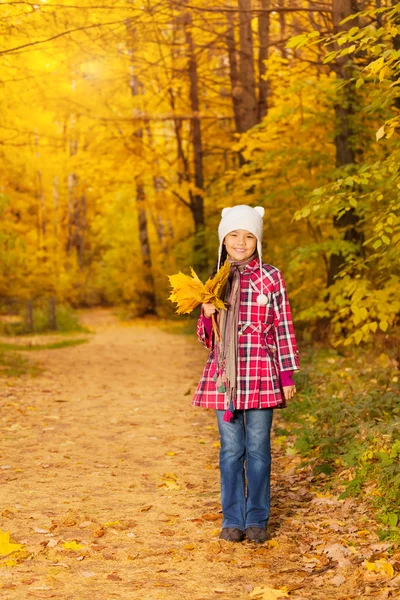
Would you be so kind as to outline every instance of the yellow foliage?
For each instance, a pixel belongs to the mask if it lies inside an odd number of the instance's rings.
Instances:
[[[286,589],[275,589],[267,587],[257,587],[250,593],[250,597],[256,600],[275,600],[284,597],[288,597],[288,593]]]
[[[17,551],[22,550],[23,546],[20,544],[10,542],[10,532],[4,532],[0,530],[0,556],[6,556],[12,553]]]
[[[79,544],[74,540],[75,541],[68,542],[64,542],[63,546],[64,548],[69,550],[78,551],[82,549],[84,547],[80,544]]]
[[[387,576],[392,577],[394,574],[394,569],[392,564],[384,559],[380,559],[375,562],[371,562],[365,561],[365,566],[369,571],[373,571],[378,572],[383,571]]]
[[[225,304],[219,297],[227,281],[230,271],[230,265],[227,260],[214,277],[209,279],[204,285],[191,267],[192,277],[186,275],[181,272],[177,274],[169,276],[172,292],[168,299],[177,304],[176,313],[183,314],[191,313],[200,303],[213,303],[217,309],[225,309]]]

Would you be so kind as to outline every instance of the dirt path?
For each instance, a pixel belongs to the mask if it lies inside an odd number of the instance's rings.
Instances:
[[[253,547],[247,543],[237,545],[218,541],[221,520],[219,498],[218,437],[213,412],[191,407],[191,394],[206,358],[206,351],[194,340],[157,330],[154,326],[123,326],[105,312],[90,313],[86,321],[97,330],[88,344],[57,350],[44,350],[28,355],[46,368],[40,377],[8,381],[1,391],[0,500],[0,527],[26,548],[27,556],[15,560],[18,564],[0,567],[0,592],[2,600],[33,598],[56,598],[62,600],[107,600],[111,598],[209,600],[213,598],[249,598],[255,587],[287,588],[292,599],[395,598],[394,589],[385,576],[368,572],[361,562],[383,549],[361,509],[355,513],[352,501],[338,501],[336,497],[316,497],[308,468],[298,470],[299,458],[285,455],[283,444],[274,442],[273,507],[270,531],[271,539],[264,547]]]

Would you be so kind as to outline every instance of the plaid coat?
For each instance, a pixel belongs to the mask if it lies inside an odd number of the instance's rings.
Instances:
[[[285,370],[299,370],[300,366],[290,307],[282,274],[276,267],[263,263],[263,286],[261,283],[259,261],[255,258],[241,273],[241,290],[238,332],[237,387],[236,409],[245,409],[283,407],[285,403],[281,392],[279,372]],[[193,399],[193,405],[222,410],[229,408],[226,393],[218,393],[213,377],[215,371],[214,356],[214,335],[208,338],[201,316],[197,328],[197,335],[201,343],[210,350],[207,362]],[[267,306],[258,306],[256,299],[261,292],[268,296]]]

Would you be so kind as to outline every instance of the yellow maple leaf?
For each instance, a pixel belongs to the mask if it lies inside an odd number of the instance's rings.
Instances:
[[[371,562],[365,561],[365,566],[369,571],[373,571],[377,572],[382,571],[391,578],[394,574],[394,569],[392,564],[384,559],[380,559],[375,562]]]
[[[225,309],[225,304],[219,297],[227,281],[230,271],[230,265],[227,260],[214,277],[209,279],[204,285],[191,267],[192,277],[186,275],[181,272],[177,274],[169,276],[169,280],[172,288],[172,292],[168,299],[177,304],[176,311],[179,314],[186,314],[192,312],[200,303],[212,302],[218,310]]]
[[[288,593],[285,588],[279,589],[274,589],[267,587],[257,587],[250,593],[250,597],[256,600],[275,600],[282,597],[288,597]]]
[[[0,556],[6,556],[14,552],[21,550],[24,547],[20,544],[10,542],[10,532],[4,532],[0,529]]]
[[[377,563],[382,571],[383,570],[387,576],[392,577],[393,577],[394,573],[394,568],[392,564],[384,559],[381,559],[377,561]]]
[[[63,546],[64,548],[69,550],[78,551],[84,547],[80,544],[79,544],[74,540],[75,541],[68,542],[64,542]]]

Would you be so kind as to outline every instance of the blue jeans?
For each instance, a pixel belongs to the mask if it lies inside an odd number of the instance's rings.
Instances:
[[[220,458],[221,497],[223,516],[222,527],[238,528],[243,531],[249,527],[253,526],[265,528],[268,521],[270,509],[270,478],[271,462],[270,435],[273,413],[273,409],[267,409],[236,410],[234,418],[231,422],[223,421],[224,410],[216,410],[221,443]],[[247,479],[247,491],[246,488],[245,475]]]

